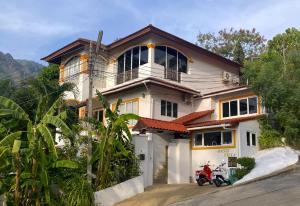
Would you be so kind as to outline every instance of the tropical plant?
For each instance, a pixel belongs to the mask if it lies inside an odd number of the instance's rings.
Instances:
[[[40,97],[35,116],[30,116],[17,104],[13,101],[5,97],[0,97],[0,117],[17,121],[19,124],[17,131],[7,131],[8,135],[2,138],[0,142],[0,161],[5,163],[1,168],[1,172],[4,171],[11,176],[10,188],[6,193],[9,199],[12,195],[14,205],[32,205],[51,204],[51,197],[50,178],[48,172],[51,168],[78,168],[77,163],[69,160],[59,160],[55,146],[53,134],[51,127],[60,129],[62,135],[70,135],[72,132],[65,123],[63,114],[56,114],[57,110],[62,102],[62,98],[58,98],[51,107],[46,110],[45,104],[47,97]],[[14,194],[10,195],[13,190]]]
[[[131,142],[131,133],[128,127],[128,121],[133,119],[136,120],[139,118],[137,115],[128,113],[129,114],[119,114],[119,107],[122,101],[123,100],[118,100],[114,111],[111,110],[109,105],[106,99],[97,90],[97,95],[105,110],[105,124],[98,122],[94,123],[95,134],[98,138],[98,140],[94,147],[95,148],[93,154],[91,162],[94,166],[96,173],[95,187],[98,189],[102,189],[126,180],[138,175],[139,173],[139,167],[137,159],[134,152],[134,148]]]
[[[242,157],[237,159],[237,163],[242,167],[237,169],[236,169],[235,173],[235,177],[238,179],[241,179],[242,178],[252,170],[255,166],[255,159],[250,157]]]
[[[275,142],[277,146],[280,138],[284,138],[286,143],[291,146],[300,148],[300,95],[300,30],[292,28],[281,34],[276,35],[273,39],[268,42],[267,51],[254,61],[249,61],[245,63],[245,67],[243,71],[245,77],[248,81],[253,91],[262,97],[262,101],[267,110],[267,124],[262,125],[268,133],[264,133],[265,140]],[[274,136],[272,141],[270,135]],[[271,130],[275,130],[275,132],[270,132]]]

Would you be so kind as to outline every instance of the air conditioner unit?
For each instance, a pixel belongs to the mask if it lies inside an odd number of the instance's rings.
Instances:
[[[233,84],[239,84],[240,81],[239,78],[233,78],[232,81]]]
[[[223,81],[225,82],[229,82],[231,77],[231,74],[228,72],[224,71],[223,74]]]

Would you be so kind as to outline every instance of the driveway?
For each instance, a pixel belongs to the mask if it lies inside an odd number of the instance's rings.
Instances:
[[[167,205],[188,199],[192,196],[220,190],[220,188],[217,188],[213,185],[207,185],[200,187],[196,184],[180,184],[172,185],[163,184],[159,185],[154,185],[146,189],[145,192],[128,199],[117,204],[117,206],[162,206]]]
[[[295,206],[300,205],[300,164],[295,169],[291,171],[271,178],[256,182],[241,186],[236,187],[232,187],[224,190],[204,195],[197,195],[188,200],[178,203],[172,205],[175,206],[222,206],[254,206],[252,205],[261,206]]]

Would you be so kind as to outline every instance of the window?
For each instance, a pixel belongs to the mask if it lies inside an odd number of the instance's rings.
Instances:
[[[223,102],[223,117],[229,117],[229,102],[225,102],[224,104]]]
[[[215,132],[210,132],[196,133],[194,136],[194,146],[204,146],[208,147],[211,146],[219,146],[226,145],[224,146],[232,145],[233,141],[232,140],[232,131],[213,131]]]
[[[103,119],[104,115],[103,110],[96,110],[98,111],[94,111],[93,116],[95,119],[101,122],[103,122]]]
[[[223,132],[223,140],[222,144],[232,144],[232,135],[231,131],[227,131],[229,132]]]
[[[249,103],[249,114],[257,113],[257,97],[253,97],[248,99]]]
[[[240,108],[240,115],[243,115],[248,113],[247,108],[247,99],[241,99],[239,102],[240,106],[239,104]]]
[[[204,133],[204,146],[212,146],[221,145],[221,132],[212,132],[208,133]]]
[[[130,113],[137,114],[137,116],[139,112],[138,103],[138,99],[132,99],[134,100],[130,100],[124,101],[124,102],[120,104],[119,109],[119,113],[122,114]],[[135,120],[130,120],[129,123],[129,125],[135,125],[137,121]],[[115,105],[114,103],[113,108]]]
[[[252,146],[256,146],[256,134],[254,133],[252,133]]]
[[[155,49],[155,55],[154,62],[158,64],[163,66],[168,69],[180,72],[187,73],[187,59],[183,54],[172,48],[164,46],[156,46]]]
[[[256,133],[254,133],[247,131],[246,135],[247,141],[247,146],[256,146],[256,141],[257,141],[256,137]]]
[[[250,146],[251,145],[250,140],[251,142],[250,137],[250,132],[247,132],[246,136],[247,134],[247,146]]]
[[[80,72],[80,59],[77,55],[76,57],[74,57],[68,61],[65,65],[64,70],[64,79],[67,79]]]
[[[230,116],[237,116],[237,110],[238,112],[237,107],[237,101],[231,101],[230,104]]]
[[[177,118],[178,114],[178,104],[176,103],[168,102],[170,101],[161,100],[161,115],[164,116],[174,117]]]
[[[222,117],[224,118],[229,117],[240,116],[238,115],[256,114],[258,111],[258,99],[255,95],[255,97],[251,97],[233,100],[232,100],[225,102],[222,103]]]
[[[195,135],[194,144],[196,146],[202,146],[203,145],[202,140],[203,140],[202,135],[203,134],[197,134]]]
[[[127,81],[138,77],[138,73],[136,69],[137,69],[142,65],[148,63],[148,48],[145,46],[138,46],[126,51],[125,53],[119,56],[117,65],[118,66],[117,73],[118,71],[117,80],[117,84],[122,83],[125,81]]]

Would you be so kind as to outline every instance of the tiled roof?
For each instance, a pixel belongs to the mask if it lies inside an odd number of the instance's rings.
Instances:
[[[134,126],[133,130],[149,129],[164,130],[178,132],[182,133],[186,133],[188,132],[184,125],[182,124],[172,122],[168,121],[159,120],[155,119],[141,117],[138,121],[138,123]]]
[[[206,116],[212,113],[213,113],[214,110],[205,110],[207,111],[194,112],[189,114],[176,119],[171,122],[175,122],[174,123],[186,124],[192,121]]]
[[[257,118],[263,116],[261,115],[252,115],[254,116],[240,117],[232,118],[220,120],[214,120],[197,123],[189,124],[184,125],[188,128],[199,127],[208,126],[224,124],[232,124],[241,122],[246,121],[257,119]]]

